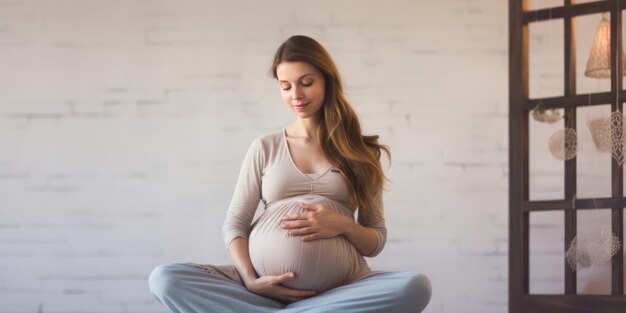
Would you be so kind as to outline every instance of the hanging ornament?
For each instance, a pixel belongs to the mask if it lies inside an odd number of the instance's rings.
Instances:
[[[549,142],[549,149],[554,157],[560,160],[568,160],[572,159],[576,156],[577,144],[577,135],[575,130],[571,128],[565,128],[556,132],[550,137]]]
[[[621,242],[614,232],[608,229],[608,227],[604,227],[601,231],[599,239],[597,253],[597,257],[599,262],[609,262],[616,253],[617,253],[621,246]]]
[[[546,108],[541,102],[532,109],[532,113],[533,119],[539,122],[547,123],[552,124],[556,122],[561,118],[560,113],[557,109],[553,108]]]
[[[610,123],[611,141],[611,150],[613,158],[615,159],[620,166],[624,163],[624,141],[623,130],[624,126],[623,119],[623,115],[620,111],[616,111],[611,114],[611,119],[607,122]]]
[[[586,268],[591,266],[609,262],[621,247],[621,243],[618,237],[611,231],[607,227],[603,227],[598,236],[587,238],[583,238],[579,236],[575,236],[570,243],[568,250],[565,253],[566,260],[572,271],[576,271],[577,265],[583,268]]]
[[[596,118],[588,120],[587,125],[591,133],[593,141],[596,147],[599,152],[609,152],[611,149],[611,135],[610,118]]]
[[[555,109],[539,110],[535,109],[532,113],[533,119],[537,121],[552,124],[556,122],[561,119],[560,112]]]
[[[587,250],[583,248],[577,251],[576,258],[577,263],[584,267],[584,268],[589,267],[593,264],[592,258]]]
[[[592,48],[589,55],[585,72],[585,76],[592,78],[611,78],[610,37],[610,22],[607,13],[603,13],[601,20],[597,27],[593,41]],[[626,59],[624,55],[623,49],[620,49],[620,55],[621,59],[620,64],[626,64]],[[626,75],[626,66],[622,70],[622,74]]]
[[[591,266],[592,262],[590,257],[587,251],[581,247],[577,246],[577,237],[575,236],[570,243],[568,250],[565,252],[565,256],[566,260],[572,271],[576,271],[577,267],[577,264],[584,268]]]

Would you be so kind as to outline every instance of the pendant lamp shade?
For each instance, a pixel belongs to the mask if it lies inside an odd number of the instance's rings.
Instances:
[[[592,47],[585,72],[585,76],[593,78],[611,78],[611,52],[610,54],[611,44],[610,23],[605,12],[602,17],[602,19],[597,28]],[[620,49],[621,60],[620,65],[622,68],[622,75],[626,75],[626,67],[623,66],[626,61],[624,54],[623,49]]]

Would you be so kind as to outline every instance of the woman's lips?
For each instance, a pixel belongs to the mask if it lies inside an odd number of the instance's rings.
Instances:
[[[294,105],[294,107],[298,110],[302,110],[310,103],[304,103],[306,104]]]

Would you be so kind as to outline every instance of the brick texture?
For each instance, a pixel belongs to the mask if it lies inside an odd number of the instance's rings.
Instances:
[[[265,132],[277,130],[291,122],[295,116],[280,102],[278,86],[268,74],[272,54],[281,42],[295,33],[313,36],[327,47],[343,75],[347,96],[360,116],[365,132],[378,134],[392,148],[392,162],[386,173],[392,181],[384,198],[390,238],[384,253],[369,261],[373,268],[384,270],[414,270],[427,274],[433,282],[433,297],[426,312],[475,313],[507,312],[508,240],[508,32],[506,0],[395,1],[292,1],[108,0],[0,0],[0,237],[0,313],[61,312],[165,312],[148,291],[147,276],[156,265],[169,262],[229,263],[219,232],[249,140]],[[544,146],[548,130],[539,129],[535,172],[538,176],[535,195],[549,197],[558,192],[559,174]],[[549,217],[538,223],[556,238],[560,220]],[[539,258],[538,264],[557,267],[563,264]],[[532,85],[539,90],[553,88],[550,82]],[[539,67],[553,59],[551,55],[534,64]]]

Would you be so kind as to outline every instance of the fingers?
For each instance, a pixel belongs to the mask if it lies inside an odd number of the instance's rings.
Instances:
[[[291,303],[303,300],[309,297],[300,297],[288,296],[284,296],[279,299],[283,302],[287,303]]]
[[[288,233],[289,235],[294,236],[299,236],[308,235],[314,233],[315,231],[313,227],[302,227],[304,228],[293,229],[289,230]]]
[[[309,218],[310,216],[310,214],[304,213],[298,213],[296,214],[287,214],[282,217],[282,220],[288,221],[291,220],[291,221],[296,220],[305,220]]]
[[[317,294],[317,292],[313,290],[302,290],[289,288],[279,285],[295,277],[295,274],[292,272],[288,272],[274,277],[273,283],[275,284],[274,289],[275,287],[280,297],[283,301],[290,302],[294,302],[299,301]]]
[[[311,297],[317,294],[318,293],[314,290],[307,290],[293,289],[287,288],[289,291],[289,295],[290,297],[299,298],[299,300],[303,300],[302,299]]]
[[[284,302],[289,303],[299,301],[317,294],[317,292],[313,290],[302,290],[289,288],[282,285],[281,284],[296,277],[294,272],[288,272],[280,275],[260,277],[257,281],[260,281],[258,285],[254,288],[253,292],[265,296]]]
[[[304,241],[310,241],[315,240],[319,238],[321,238],[320,237],[319,233],[311,233],[311,234],[303,236],[300,238]]]
[[[283,292],[283,298],[290,302],[294,302],[302,300],[316,295],[317,293],[316,291],[312,290],[305,290],[293,289],[285,287],[281,287],[281,291]]]
[[[272,279],[273,284],[277,284],[276,285],[289,280],[293,278],[294,277],[294,273],[292,272],[288,272],[274,277],[273,281]]]
[[[293,290],[295,292],[294,296],[302,298],[307,298],[313,296],[317,294],[317,292],[313,290],[306,290],[290,289]]]
[[[284,229],[302,228],[307,227],[312,225],[312,223],[310,221],[306,220],[297,220],[295,221],[286,221],[281,223],[281,227]]]
[[[300,207],[305,209],[308,210],[314,211],[318,211],[321,209],[321,205],[319,204],[300,203],[299,203]]]
[[[289,214],[283,216],[281,219],[283,221],[297,221],[310,220],[316,218],[316,217],[318,213],[314,212],[309,213]]]
[[[314,214],[324,208],[321,204],[317,204],[301,203],[300,201],[299,205],[300,207],[310,211],[309,213],[305,213],[287,214],[282,217],[282,220],[298,220],[309,219],[316,215]]]

